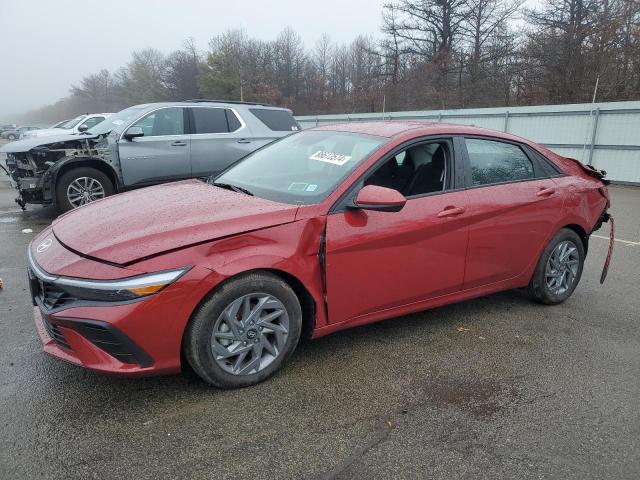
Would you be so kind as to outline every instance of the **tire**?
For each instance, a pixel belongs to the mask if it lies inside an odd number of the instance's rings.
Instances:
[[[16,138],[17,137],[13,134],[9,134],[8,137],[7,137],[9,141],[14,141]]]
[[[89,167],[78,167],[70,170],[61,175],[56,184],[56,196],[58,208],[61,213],[66,212],[85,204],[114,194],[115,192],[113,184],[107,175],[96,169]],[[77,194],[77,189],[70,187],[72,184],[77,187],[84,185],[91,186],[91,191],[98,192],[102,191],[102,195],[91,195],[85,199],[87,201],[80,200],[81,204],[74,204],[70,199],[69,192]],[[99,188],[95,188],[98,184]]]
[[[563,228],[551,239],[545,248],[539,260],[529,286],[529,293],[537,301],[544,304],[553,305],[561,303],[571,296],[580,281],[585,259],[585,251],[583,242],[577,233],[572,230]]]
[[[299,300],[290,286],[274,274],[262,270],[238,276],[214,290],[196,310],[185,331],[183,342],[184,354],[190,366],[204,381],[213,386],[226,389],[246,387],[263,381],[273,375],[293,353],[299,341],[302,323],[302,313]],[[246,301],[250,306],[247,312],[244,307]],[[227,319],[235,320],[233,326]],[[244,350],[247,354],[236,354]]]

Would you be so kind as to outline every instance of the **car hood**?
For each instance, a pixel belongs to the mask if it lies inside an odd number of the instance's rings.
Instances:
[[[88,257],[120,265],[124,265],[168,251],[245,232],[295,221],[298,206],[278,203],[212,186],[198,180],[187,180],[137,190],[107,198],[76,209],[60,217],[52,223],[54,235],[67,248]]]
[[[51,135],[20,140],[9,143],[0,148],[0,152],[7,153],[20,153],[27,152],[36,147],[62,142],[95,138],[99,135],[82,135],[60,134],[55,135]]]
[[[36,138],[43,136],[64,135],[68,135],[72,133],[77,133],[71,129],[67,130],[58,128],[51,128],[49,129],[43,129],[33,130],[28,133],[32,134],[36,134]]]

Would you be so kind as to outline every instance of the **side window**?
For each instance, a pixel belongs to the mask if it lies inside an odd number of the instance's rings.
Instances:
[[[268,128],[273,131],[298,131],[300,128],[297,122],[289,111],[285,110],[261,109],[253,108],[248,110]]]
[[[225,111],[230,132],[234,132],[239,129],[240,129],[242,125],[236,114],[231,110],[229,109],[225,109]]]
[[[165,108],[154,111],[131,126],[141,127],[145,136],[179,135],[184,134],[184,122],[183,109],[179,107],[173,107],[171,108]]]
[[[532,163],[520,147],[512,144],[489,140],[466,138],[466,144],[471,167],[472,183],[475,186],[517,181],[535,178],[534,168]]]
[[[91,128],[104,120],[104,117],[93,117],[84,122],[84,125],[88,126],[87,127],[87,128]]]
[[[225,109],[221,108],[216,108],[196,107],[191,109],[194,121],[193,133],[197,134],[216,133],[228,133],[229,129]]]
[[[450,175],[449,174],[451,153],[448,142],[442,141],[420,144],[406,149],[387,161],[375,170],[365,181],[365,185],[375,185],[395,189],[407,197],[437,192],[446,190]]]

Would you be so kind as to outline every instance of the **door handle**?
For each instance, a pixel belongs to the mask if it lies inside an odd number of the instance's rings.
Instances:
[[[448,206],[437,214],[437,217],[441,218],[443,217],[456,216],[461,214],[465,212],[466,209],[464,207],[460,207]]]
[[[549,187],[547,188],[542,188],[535,194],[539,197],[548,196],[550,196],[554,194],[556,190],[555,187]]]
[[[251,140],[244,138],[240,139],[236,142],[242,144],[246,144],[251,143]]]
[[[175,142],[171,143],[171,146],[186,146],[187,144],[186,142],[177,140],[179,141],[173,141]]]

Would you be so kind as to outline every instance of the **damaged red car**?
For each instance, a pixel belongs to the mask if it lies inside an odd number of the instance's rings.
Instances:
[[[59,217],[29,245],[29,272],[36,322],[46,353],[92,370],[127,375],[179,373],[185,361],[209,384],[226,389],[254,384],[274,374],[292,354],[301,337],[319,337],[335,331],[509,289],[527,287],[533,298],[548,305],[563,302],[573,293],[580,279],[591,233],[608,220],[609,198],[604,174],[519,137],[472,127],[414,122],[365,122],[318,127],[291,135],[253,153],[214,179],[182,181],[129,192],[92,203]]]

